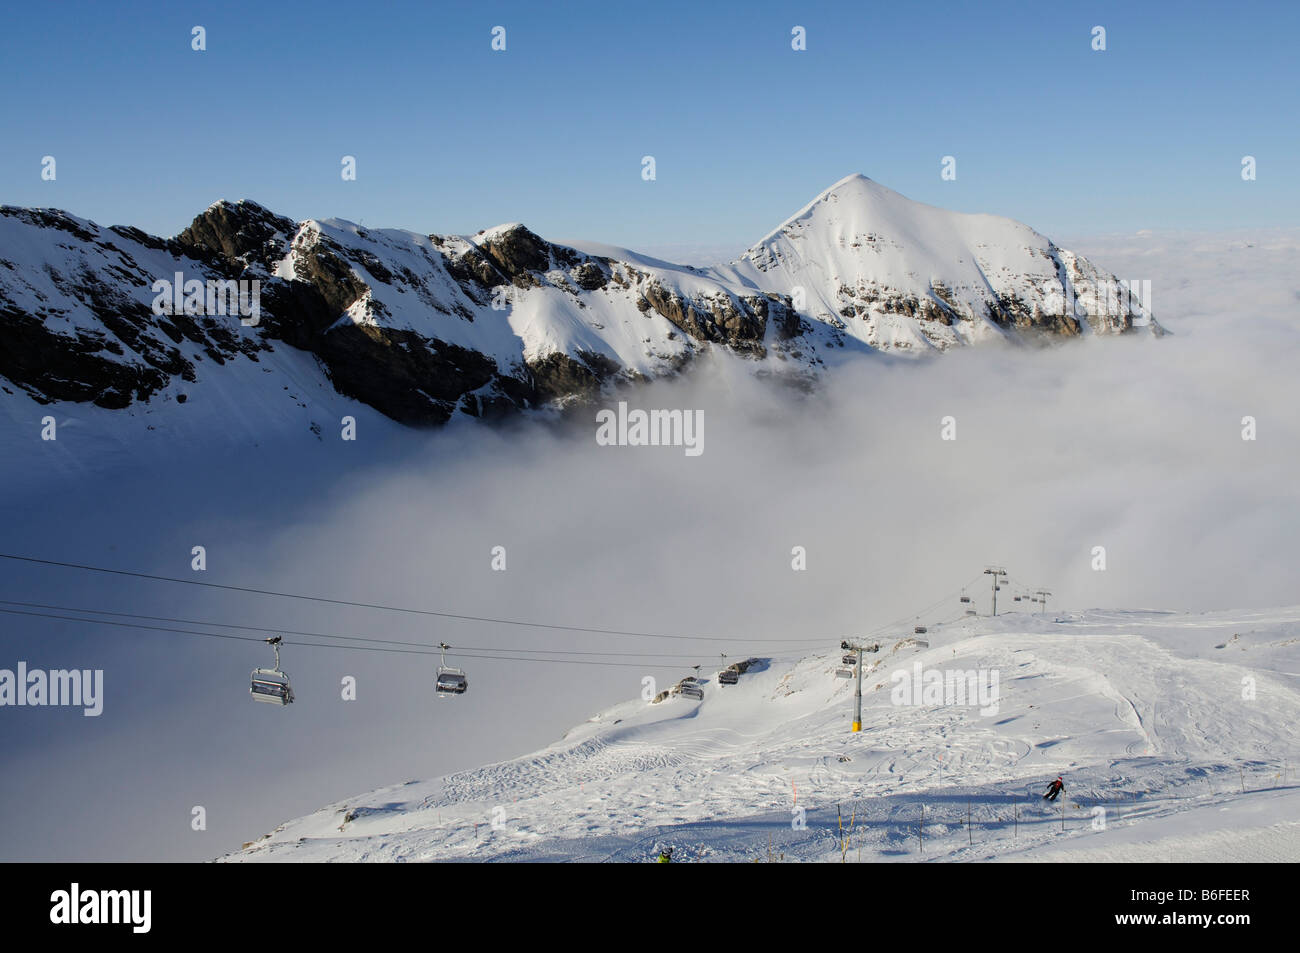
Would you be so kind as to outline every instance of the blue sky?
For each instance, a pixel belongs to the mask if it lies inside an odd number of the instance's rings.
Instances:
[[[1300,5],[1276,3],[555,3],[319,3],[61,4],[9,8],[0,31],[0,202],[62,207],[103,224],[130,224],[172,235],[215,199],[251,197],[295,219],[333,216],[426,232],[459,233],[519,220],[552,239],[584,238],[643,248],[688,244],[744,248],[843,175],[859,171],[915,199],[951,208],[1009,215],[1055,236],[1154,228],[1251,228],[1299,222],[1300,70],[1292,46],[1300,28]],[[190,50],[190,30],[196,23],[207,29],[207,51]],[[1241,181],[1243,155],[1257,157],[1258,181]],[[339,177],[343,155],[357,156],[357,181]],[[940,180],[943,155],[957,157],[957,180]],[[1089,31],[1105,25],[1108,50],[1094,53]],[[492,52],[490,30],[506,26],[507,51]],[[808,50],[791,51],[790,30],[806,27]],[[656,157],[657,181],[642,181],[640,159]],[[44,155],[57,159],[57,181],[39,178]]]

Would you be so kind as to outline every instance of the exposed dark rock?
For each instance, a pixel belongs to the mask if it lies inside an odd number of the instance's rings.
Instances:
[[[284,253],[284,242],[295,232],[295,222],[274,214],[256,202],[244,200],[237,203],[219,202],[195,218],[191,225],[176,237],[182,248],[205,250],[246,266],[256,263],[268,268]]]
[[[31,209],[4,205],[0,205],[0,216],[7,216],[37,227],[52,228],[65,232],[84,242],[91,243],[97,241],[97,232],[91,230],[76,220],[67,212],[57,209]]]
[[[687,299],[653,280],[644,283],[642,290],[645,299],[656,311],[693,338],[701,341],[723,343],[739,350],[750,351],[761,347],[766,325],[766,299],[750,299],[764,301],[764,312],[759,314],[743,304],[739,308],[729,296],[721,295],[697,303]]]
[[[605,382],[612,378],[621,369],[618,364],[605,356],[586,351],[579,351],[577,359],[558,352],[552,353],[539,360],[527,362],[527,367],[533,379],[536,395],[542,401],[574,399],[580,402],[590,401],[599,394]]]
[[[498,270],[495,264],[476,247],[470,246],[460,256],[445,256],[445,266],[449,274],[464,287],[466,291],[474,300],[484,303],[488,300],[486,296],[481,297],[473,292],[475,288],[487,291],[494,287],[508,283],[508,278]]]
[[[336,245],[322,235],[309,248],[299,249],[295,259],[295,269],[300,279],[305,279],[321,296],[324,303],[332,314],[331,321],[336,319],[366,294],[368,287],[353,271]]]
[[[382,330],[367,326],[341,326],[315,339],[313,349],[326,365],[332,381],[340,393],[364,401],[399,422],[417,425],[442,424],[451,416],[462,396],[493,381],[497,368],[492,360],[481,354],[435,340],[429,342],[409,332]]]
[[[550,245],[521,224],[503,230],[490,238],[479,243],[480,247],[496,265],[499,271],[509,279],[517,283],[518,279],[526,277],[535,281],[530,272],[542,272],[548,270],[551,264]]]
[[[0,374],[22,388],[40,404],[58,401],[90,402],[110,410],[128,407],[133,400],[146,400],[169,382],[168,374],[150,365],[126,364],[100,356],[105,343],[89,335],[60,335],[49,331],[41,320],[4,305],[0,310],[0,323],[4,328],[4,347],[0,349]]]
[[[600,290],[609,282],[609,273],[594,260],[587,260],[575,267],[571,272],[574,281],[583,289],[587,291]]]

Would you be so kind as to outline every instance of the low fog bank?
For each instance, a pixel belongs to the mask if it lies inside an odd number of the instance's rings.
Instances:
[[[755,377],[745,361],[717,359],[688,377],[625,394],[629,406],[703,412],[703,454],[689,457],[681,447],[598,446],[594,416],[561,426],[462,427],[359,447],[269,448],[209,458],[182,457],[123,478],[79,477],[80,493],[25,494],[3,532],[4,551],[327,597],[517,620],[694,638],[631,638],[367,610],[5,564],[0,598],[429,644],[444,640],[468,655],[540,650],[597,666],[464,658],[471,691],[455,701],[432,697],[435,657],[286,646],[283,667],[293,675],[299,701],[283,711],[248,700],[248,669],[272,662],[269,649],[256,643],[84,626],[66,621],[2,615],[4,666],[104,668],[105,714],[90,720],[73,711],[6,710],[0,723],[0,808],[12,819],[0,840],[2,859],[203,859],[237,847],[279,822],[363,790],[519,755],[547,743],[603,706],[639,695],[645,675],[666,683],[717,657],[816,651],[895,621],[900,635],[918,608],[941,601],[927,621],[959,616],[955,590],[996,561],[1021,585],[1052,589],[1051,612],[1086,607],[1228,608],[1292,604],[1300,522],[1295,486],[1300,315],[1274,257],[1245,272],[1237,298],[1220,291],[1215,270],[1170,253],[1152,273],[1157,317],[1175,333],[1161,340],[1084,340],[1049,349],[986,347],[919,362],[873,357],[841,365],[810,396]],[[1120,247],[1100,258],[1123,277],[1146,277],[1126,260]],[[190,571],[191,546],[207,547],[208,572]],[[207,807],[208,831],[190,831],[191,806]],[[342,676],[357,677],[357,701],[340,699]],[[1242,441],[1242,417],[1256,417],[1259,439]],[[969,591],[983,613],[989,602],[983,582]],[[1093,570],[1095,546],[1106,547],[1106,571]],[[792,547],[806,551],[806,570],[792,569]],[[956,440],[942,440],[943,418],[954,417]],[[494,547],[504,547],[505,571],[493,569]],[[1203,310],[1166,308],[1185,298]]]

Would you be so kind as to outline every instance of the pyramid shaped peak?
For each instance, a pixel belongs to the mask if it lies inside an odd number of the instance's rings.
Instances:
[[[879,185],[867,176],[861,173],[852,173],[839,180],[822,193],[827,194],[848,185],[855,184],[862,184]]]
[[[792,218],[798,218],[811,209],[820,204],[847,199],[857,199],[865,201],[889,201],[905,203],[914,202],[901,194],[860,173],[853,173],[839,180],[821,192]]]

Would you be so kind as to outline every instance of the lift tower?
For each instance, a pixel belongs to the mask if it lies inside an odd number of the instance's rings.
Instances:
[[[983,572],[992,576],[992,615],[996,617],[996,609],[997,593],[1001,579],[1008,575],[1004,568],[997,567],[989,567]]]
[[[856,667],[855,708],[851,731],[856,733],[861,731],[862,713],[862,678],[863,646],[846,640],[841,642],[841,649],[856,652]]]

